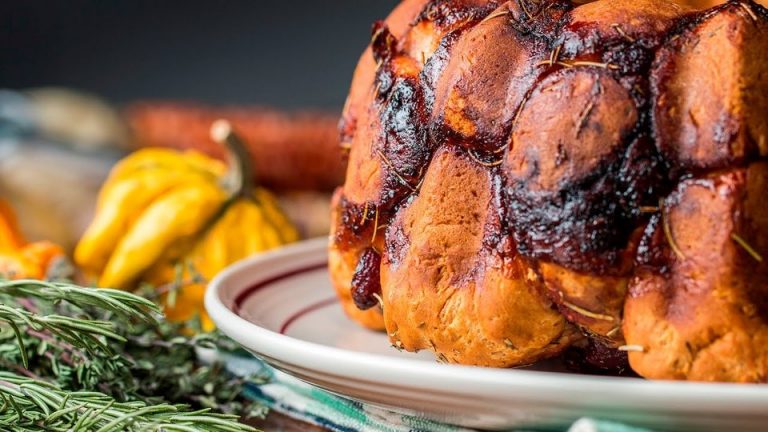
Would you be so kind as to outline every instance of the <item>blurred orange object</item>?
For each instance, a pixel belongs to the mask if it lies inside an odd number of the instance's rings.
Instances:
[[[344,177],[345,167],[337,129],[338,116],[334,114],[304,111],[291,114],[271,109],[255,107],[209,107],[198,105],[167,102],[145,102],[130,106],[126,111],[126,117],[134,135],[135,144],[140,147],[167,147],[181,149],[195,149],[220,159],[224,157],[223,149],[211,140],[209,130],[212,123],[221,118],[229,120],[248,145],[257,184],[275,190],[320,190],[329,191],[341,184]]]
[[[62,248],[50,242],[43,241],[41,242],[27,243],[19,231],[15,214],[10,206],[4,201],[0,199],[0,277],[7,277],[15,279],[28,278],[43,279],[55,260],[64,256]]]
[[[0,199],[0,253],[4,253],[10,250],[15,250],[21,247],[23,243],[23,239],[19,231],[15,214],[10,206],[4,201]]]

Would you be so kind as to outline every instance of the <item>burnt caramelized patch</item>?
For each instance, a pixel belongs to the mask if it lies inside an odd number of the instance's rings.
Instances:
[[[346,197],[341,196],[336,209],[339,215],[339,226],[335,231],[333,237],[333,243],[345,249],[351,249],[356,248],[363,244],[368,244],[372,233],[376,209],[375,205],[368,203],[362,205],[358,205],[349,201]]]
[[[430,0],[416,21],[429,21],[442,28],[454,28],[470,22],[474,22],[486,16],[491,11],[499,6],[504,1],[496,0],[491,1],[485,0]]]
[[[630,368],[627,353],[605,345],[599,342],[590,340],[585,347],[575,347],[570,349],[563,357],[564,362],[567,369],[574,372],[597,375],[630,376],[637,376]]]
[[[392,59],[395,54],[395,52],[397,41],[390,31],[386,24],[382,21],[378,21],[373,25],[371,43],[371,47],[374,60],[379,67],[386,62]]]
[[[431,156],[432,150],[427,142],[426,124],[423,103],[423,96],[416,76],[397,77],[381,110],[381,119],[382,129],[377,154],[384,164],[387,177],[384,184],[382,205],[386,208],[391,208],[407,194],[416,191],[422,174]]]
[[[673,30],[680,20],[685,18],[686,11],[680,5],[670,1],[662,2],[651,0],[636,0],[629,2],[622,0],[603,0],[598,2],[591,2],[575,9],[570,13],[568,25],[564,28],[560,36],[563,46],[562,54],[566,57],[590,56],[594,59],[602,59],[606,56],[614,56],[621,51],[629,53],[636,51],[624,58],[633,60],[625,64],[615,64],[620,67],[625,67],[641,72],[631,66],[638,64],[635,58],[648,57],[638,52],[644,50],[654,50],[665,41],[668,33]],[[639,62],[647,65],[647,62]]]
[[[561,70],[549,76],[537,86],[517,120],[511,136],[510,147],[504,167],[507,175],[510,217],[520,253],[531,258],[544,258],[580,271],[605,271],[616,267],[620,251],[625,247],[628,236],[634,228],[634,217],[623,199],[619,174],[628,140],[639,118],[629,93],[605,71],[599,68],[581,67]]]

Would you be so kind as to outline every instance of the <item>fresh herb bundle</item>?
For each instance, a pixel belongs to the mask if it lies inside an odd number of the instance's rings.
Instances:
[[[34,280],[0,280],[0,368],[5,372],[0,372],[0,429],[15,431],[186,431],[247,431],[253,429],[237,422],[238,418],[264,415],[263,408],[241,399],[242,379],[231,376],[219,364],[205,365],[197,360],[197,348],[233,348],[228,340],[215,333],[187,336],[189,328],[162,320],[158,307],[151,300],[122,291],[81,287],[65,282],[46,282]],[[231,414],[213,414],[214,410]]]

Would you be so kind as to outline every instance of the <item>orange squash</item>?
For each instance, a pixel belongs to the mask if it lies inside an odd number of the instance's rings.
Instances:
[[[21,247],[23,243],[23,239],[19,231],[15,215],[12,208],[4,201],[0,200],[0,254],[9,250],[16,250]]]
[[[50,242],[45,241],[30,243],[26,241],[20,232],[15,213],[8,203],[0,199],[0,278],[20,279],[24,278],[43,279],[54,261],[65,255],[61,247]]]

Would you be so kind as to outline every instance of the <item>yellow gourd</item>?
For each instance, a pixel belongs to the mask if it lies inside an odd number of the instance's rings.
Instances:
[[[162,292],[172,292],[164,297],[167,317],[174,320],[187,320],[200,314],[205,328],[212,327],[202,306],[205,283],[225,267],[248,256],[298,240],[298,233],[280,209],[274,196],[265,189],[251,187],[251,169],[245,148],[226,122],[218,121],[212,129],[213,138],[228,147],[230,166],[194,151],[181,152],[168,149],[150,148],[135,152],[116,165],[101,190],[94,219],[75,250],[75,261],[86,273],[97,277],[100,287],[131,289],[146,281]]]

